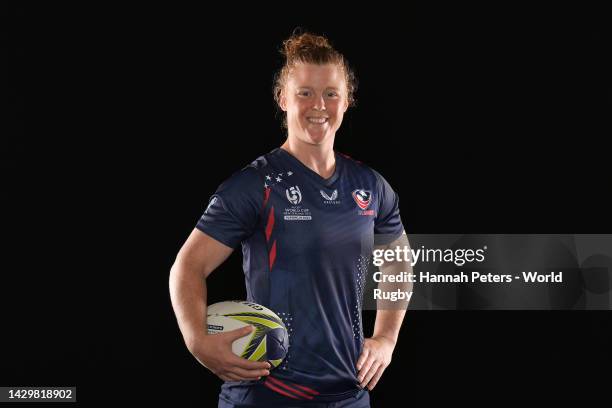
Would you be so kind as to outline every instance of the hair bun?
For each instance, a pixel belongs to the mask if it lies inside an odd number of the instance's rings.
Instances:
[[[290,61],[295,59],[299,59],[306,54],[316,53],[318,51],[329,50],[333,50],[333,48],[329,42],[325,37],[308,33],[303,33],[301,34],[295,34],[283,42],[283,47],[282,54]]]

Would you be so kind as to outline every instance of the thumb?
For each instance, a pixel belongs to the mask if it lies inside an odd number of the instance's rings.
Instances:
[[[252,330],[255,328],[251,325],[247,325],[247,326],[227,332],[229,339],[234,340],[238,339],[247,335],[252,332]]]

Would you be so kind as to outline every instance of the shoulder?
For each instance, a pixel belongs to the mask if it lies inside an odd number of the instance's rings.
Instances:
[[[381,173],[362,162],[342,153],[337,152],[347,168],[350,170],[348,171],[357,177],[355,178],[365,181],[367,186],[368,184],[373,191],[375,191],[380,199],[384,201],[393,200],[397,199],[397,194],[385,177],[383,177]]]
[[[263,174],[269,166],[270,153],[267,153],[254,160],[249,164],[245,166],[240,170],[236,172],[223,182],[219,188],[220,191],[242,189],[249,190],[258,189],[263,189],[264,179]]]
[[[348,155],[337,151],[338,156],[342,159],[345,166],[351,171],[370,178],[374,180],[378,184],[383,184],[387,182],[382,175],[377,171],[372,168],[368,165],[363,162],[352,157]]]

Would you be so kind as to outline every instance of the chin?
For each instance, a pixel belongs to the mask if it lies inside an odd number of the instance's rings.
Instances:
[[[330,138],[333,134],[330,129],[315,130],[314,132],[309,132],[306,128],[303,136],[304,136],[305,141],[311,144],[317,144],[315,145],[321,144]]]
[[[321,135],[313,135],[307,134],[305,138],[305,142],[309,144],[315,145],[319,145],[323,143],[327,138],[327,134]]]

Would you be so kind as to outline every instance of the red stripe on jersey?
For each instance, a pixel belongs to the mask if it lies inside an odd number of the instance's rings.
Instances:
[[[266,206],[269,199],[271,189],[270,187],[266,187],[264,193],[264,198],[263,207],[265,207]]]
[[[270,383],[267,381],[265,381],[264,384],[267,387],[276,392],[286,396],[290,398],[296,399],[300,399],[299,398],[286,392]]]
[[[314,395],[319,395],[319,392],[316,391],[310,388],[297,384],[293,384],[294,386],[299,388]]]
[[[272,206],[270,210],[270,211],[266,227],[265,229],[266,241],[269,241],[274,225],[275,221],[274,216],[274,207]]]
[[[274,264],[276,256],[276,240],[275,240],[272,245],[269,255],[269,266],[270,270],[271,270]]]
[[[313,399],[314,397],[310,395],[304,393],[298,390],[293,388],[277,379],[269,376],[266,378],[266,382],[272,382],[273,384],[283,388],[297,395],[307,399]]]

